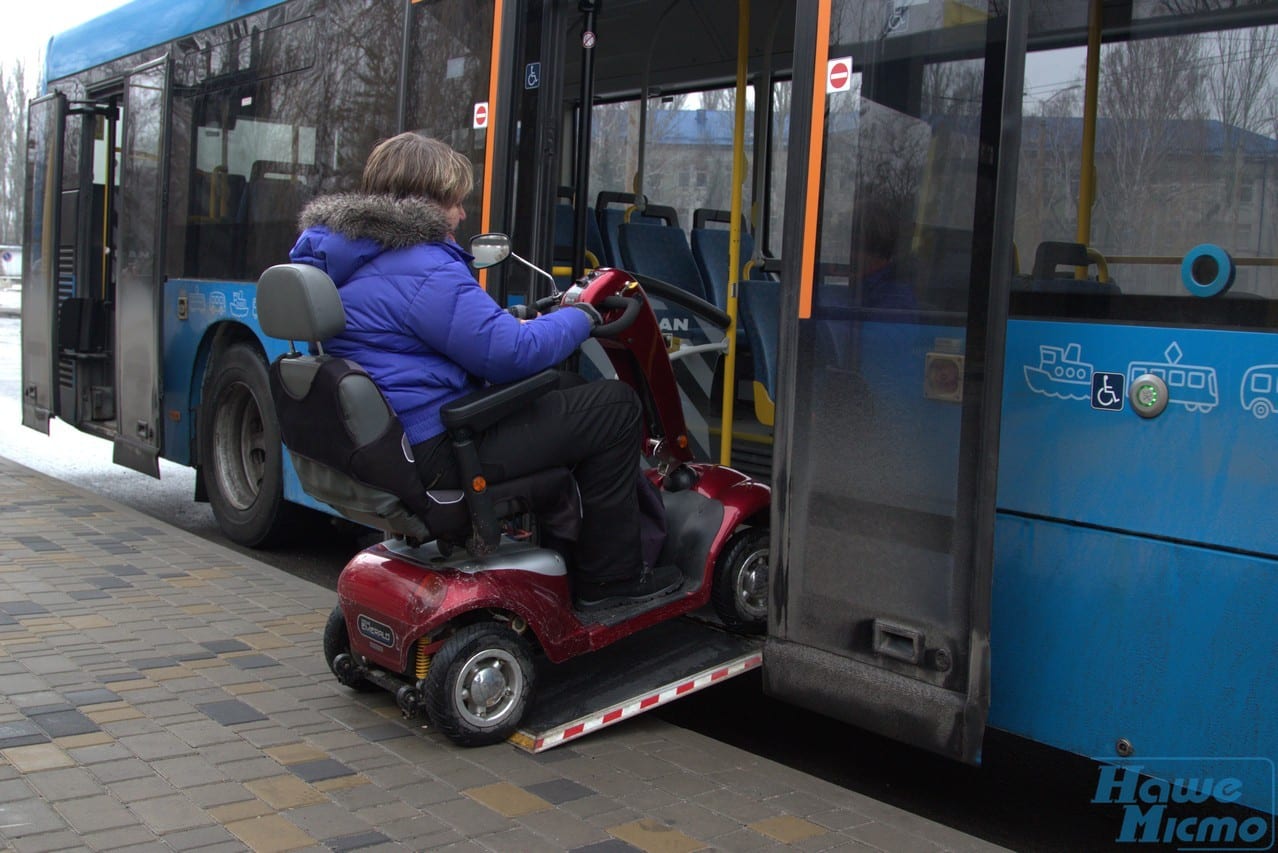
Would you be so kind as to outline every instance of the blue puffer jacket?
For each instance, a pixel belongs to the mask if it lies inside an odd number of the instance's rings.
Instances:
[[[291,260],[322,268],[336,282],[347,317],[346,331],[323,344],[327,353],[354,360],[368,372],[399,417],[410,442],[416,444],[444,432],[438,411],[443,405],[488,383],[509,382],[529,376],[564,360],[590,335],[590,319],[583,311],[563,310],[522,323],[500,307],[478,284],[467,267],[472,256],[447,237],[448,225],[444,210],[428,200],[341,193],[313,200],[301,213],[302,233],[290,254]]]

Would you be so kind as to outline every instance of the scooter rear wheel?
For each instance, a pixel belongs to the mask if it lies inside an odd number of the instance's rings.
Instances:
[[[350,655],[350,642],[344,615],[340,606],[336,606],[330,614],[325,626],[323,637],[324,657],[330,669],[342,684],[358,692],[370,692],[377,689],[376,685],[364,679],[343,674],[335,661],[342,654]]]
[[[536,674],[528,642],[502,622],[486,621],[462,627],[444,642],[434,656],[425,686],[426,709],[432,724],[454,742],[465,747],[499,743],[514,733],[529,703],[534,687]]]

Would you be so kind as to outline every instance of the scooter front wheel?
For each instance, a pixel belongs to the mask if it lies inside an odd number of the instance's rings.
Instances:
[[[514,733],[529,703],[534,687],[536,675],[529,643],[502,622],[486,621],[462,627],[444,642],[434,656],[425,686],[426,709],[432,724],[454,742],[465,747],[501,742]]]

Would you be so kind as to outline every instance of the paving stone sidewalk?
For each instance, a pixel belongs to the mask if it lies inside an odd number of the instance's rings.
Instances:
[[[1000,849],[946,827],[647,716],[534,757],[507,744],[462,750],[441,736],[401,717],[389,694],[347,692],[330,676],[320,653],[322,626],[335,601],[334,593],[0,457],[0,846],[17,851],[90,850],[322,850],[591,851],[798,850],[979,851]]]

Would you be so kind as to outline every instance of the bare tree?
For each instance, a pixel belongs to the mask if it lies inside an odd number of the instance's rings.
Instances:
[[[21,241],[25,169],[26,105],[30,95],[25,62],[19,59],[9,66],[0,65],[0,243],[15,244]]]
[[[1190,189],[1186,183],[1176,179],[1178,172],[1171,159],[1179,152],[1206,150],[1201,136],[1205,111],[1202,42],[1185,38],[1160,38],[1114,44],[1102,57],[1101,80],[1102,125],[1097,144],[1098,170],[1103,162],[1107,174],[1097,176],[1106,188],[1097,198],[1096,242],[1144,253],[1166,244],[1172,235],[1160,232],[1155,221],[1162,212],[1178,209],[1175,202]]]

